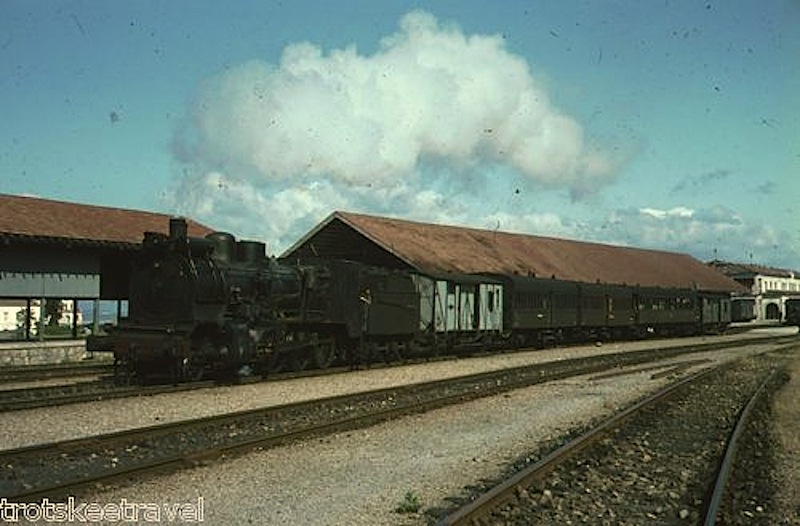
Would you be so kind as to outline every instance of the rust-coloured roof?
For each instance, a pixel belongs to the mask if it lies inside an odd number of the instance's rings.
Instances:
[[[532,275],[584,282],[668,287],[697,288],[710,291],[738,291],[743,288],[738,283],[686,254],[611,245],[471,228],[430,224],[339,211],[331,215],[290,249],[288,255],[301,247],[330,225],[341,222],[412,267],[424,273],[487,273],[509,275]]]
[[[141,243],[145,231],[168,233],[170,215],[149,212],[64,202],[39,198],[0,194],[0,236],[8,239],[15,238],[29,238],[35,240],[62,239],[122,243]],[[187,219],[189,236],[203,236],[213,230],[197,222]]]

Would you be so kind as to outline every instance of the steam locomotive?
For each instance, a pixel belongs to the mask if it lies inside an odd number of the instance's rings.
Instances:
[[[187,237],[187,224],[181,219],[171,219],[169,235],[146,232],[141,249],[132,262],[128,316],[112,329],[109,339],[119,371],[124,377],[146,379],[158,376],[174,381],[196,380],[211,374],[221,376],[313,367],[325,368],[338,359],[356,360],[358,351],[366,347],[364,338],[367,334],[372,344],[390,340],[395,346],[405,344],[412,337],[417,315],[414,286],[410,276],[346,261],[329,261],[324,263],[287,265],[265,255],[265,244],[253,241],[238,241],[229,233],[217,232],[202,238]]]
[[[261,374],[287,369],[324,368],[335,363],[361,365],[377,359],[394,360],[416,355],[428,357],[440,353],[616,338],[639,338],[651,335],[681,335],[723,330],[731,320],[730,294],[704,291],[575,282],[529,276],[431,274],[372,267],[358,262],[326,259],[282,261],[266,256],[264,243],[236,239],[228,233],[214,232],[203,238],[188,237],[185,220],[171,219],[169,234],[147,232],[132,265],[128,314],[111,332],[110,341],[120,375],[128,379],[182,381],[196,380],[211,375],[219,377]]]

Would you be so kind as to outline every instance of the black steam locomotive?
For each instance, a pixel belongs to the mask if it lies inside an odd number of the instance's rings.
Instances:
[[[725,293],[710,293],[697,290],[582,283],[536,277],[493,275],[434,275],[372,267],[352,261],[331,260],[281,261],[266,256],[264,243],[238,240],[228,233],[216,232],[202,238],[188,237],[185,221],[173,218],[168,235],[146,232],[141,250],[133,262],[128,313],[109,336],[119,372],[129,379],[183,381],[223,375],[262,374],[287,369],[324,368],[336,363],[359,365],[377,359],[398,359],[410,356],[527,345],[540,346],[568,341],[692,334],[725,329],[731,318],[730,296]]]
[[[413,335],[417,314],[414,286],[410,276],[345,261],[328,262],[324,264],[286,265],[266,256],[264,243],[236,240],[230,234],[218,232],[202,238],[189,238],[184,220],[172,219],[169,235],[146,232],[140,254],[133,260],[128,316],[122,319],[111,335],[116,362],[124,374],[144,379],[160,375],[175,381],[198,379],[212,372],[217,376],[307,367],[325,368],[338,359],[356,360],[366,334],[372,342],[391,341],[395,344],[406,343]]]

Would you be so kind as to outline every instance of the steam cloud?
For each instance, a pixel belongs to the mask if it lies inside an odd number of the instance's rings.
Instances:
[[[498,185],[497,177],[513,184],[566,188],[576,196],[596,189],[609,182],[617,170],[612,160],[588,144],[580,124],[554,107],[540,84],[533,78],[525,60],[509,52],[500,36],[466,35],[457,27],[441,25],[431,14],[416,10],[402,17],[398,32],[383,39],[374,55],[360,55],[355,47],[327,52],[308,42],[287,46],[278,65],[253,61],[236,66],[201,85],[186,122],[175,138],[175,156],[184,167],[175,198],[186,213],[213,226],[270,240],[273,249],[284,247],[335,208],[384,213],[396,210],[410,219],[441,220],[464,215],[452,193],[484,194]]]

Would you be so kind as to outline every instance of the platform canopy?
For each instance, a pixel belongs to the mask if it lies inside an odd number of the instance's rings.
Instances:
[[[168,232],[170,215],[150,212],[81,204],[30,197],[0,194],[0,297],[13,298],[89,298],[119,299],[127,296],[128,259],[138,250],[145,231]],[[189,235],[202,236],[213,230],[192,220],[187,220]]]

